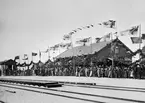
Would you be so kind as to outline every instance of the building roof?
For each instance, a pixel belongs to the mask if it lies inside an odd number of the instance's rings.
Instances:
[[[72,48],[74,49],[69,49],[65,51],[56,57],[57,58],[62,58],[67,57],[78,56],[83,55],[94,54],[95,52],[99,52],[101,50],[109,44],[112,42],[110,41],[104,41],[97,43],[93,43],[92,45],[88,46],[79,46]],[[117,40],[118,40],[125,46],[126,46],[126,48],[132,52],[130,49],[118,39],[114,39],[113,42]]]
[[[69,49],[65,51],[56,57],[56,58],[60,58],[61,56],[61,58],[75,56],[85,55],[92,54],[99,51],[100,50],[108,44],[111,42],[109,41],[105,41],[107,42],[103,41],[105,42],[94,43],[89,46],[79,46],[72,48],[74,49]]]
[[[8,60],[2,61],[1,60],[0,65],[15,65],[16,63],[14,60],[10,59]]]

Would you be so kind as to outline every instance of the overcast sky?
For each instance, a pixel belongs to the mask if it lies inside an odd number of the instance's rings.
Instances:
[[[145,0],[0,0],[0,61],[12,58],[12,60],[15,56],[19,55],[23,58],[23,54],[27,54],[30,56],[32,51],[37,52],[40,50],[46,50],[48,46],[52,46],[63,41],[62,36],[68,33],[74,29],[91,24],[97,24],[94,28],[87,29],[79,32],[74,35],[73,38],[74,41],[79,38],[88,37],[90,36],[94,38],[103,36],[106,33],[111,31],[110,29],[102,27],[97,25],[99,22],[108,20],[112,19],[117,21],[117,30],[123,30],[135,25],[142,24],[142,33],[145,33],[145,8],[144,3],[145,5]],[[128,46],[133,50],[137,49],[139,46],[131,44],[130,38],[122,37],[121,40]],[[46,55],[43,55],[43,61],[45,59]]]

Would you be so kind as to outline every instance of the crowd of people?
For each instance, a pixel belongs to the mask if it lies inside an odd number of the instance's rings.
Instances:
[[[45,63],[43,63],[40,61],[37,63],[31,62],[30,64],[20,65],[18,64],[13,67],[13,71],[12,69],[6,69],[5,71],[5,75],[25,76],[30,76],[34,75],[39,76],[73,76],[82,77],[80,76],[89,77],[97,77],[102,78],[100,77],[115,78],[136,78],[140,79],[145,77],[145,66],[144,64],[132,63],[128,64],[113,60],[113,64],[112,66],[112,62],[110,59],[106,59],[101,61],[97,61],[91,58],[93,56],[91,56],[85,55],[87,56],[83,56],[83,58],[78,56],[79,57],[73,57],[59,58],[52,62],[53,61],[49,60]]]

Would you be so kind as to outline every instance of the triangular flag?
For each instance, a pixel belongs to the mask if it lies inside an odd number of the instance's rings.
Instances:
[[[139,26],[134,26],[132,27],[130,28],[132,29],[127,29],[123,31],[120,32],[121,37],[122,36],[133,35],[137,35],[137,34],[139,30]]]
[[[135,44],[142,43],[142,39],[139,37],[131,37],[132,43]]]

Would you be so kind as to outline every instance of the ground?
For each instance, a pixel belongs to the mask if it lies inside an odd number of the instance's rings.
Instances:
[[[31,76],[23,76],[19,77],[0,77],[3,78],[24,79],[39,80],[43,81],[44,80],[53,81],[66,82],[70,82],[77,83],[75,84],[66,84],[61,87],[54,88],[50,88],[46,89],[43,87],[38,88],[36,85],[36,88],[31,88],[27,85],[23,86],[24,85],[17,85],[15,84],[11,85],[3,83],[0,83],[0,103],[2,102],[7,103],[59,103],[87,103],[91,102],[100,103],[135,103],[133,102],[140,103],[145,103],[145,82],[144,80],[132,79],[127,79],[123,78],[123,79],[110,78],[106,78],[86,77],[73,77],[69,76],[64,77],[58,76],[55,77],[51,76],[47,77]],[[86,83],[92,83],[96,85],[83,85]],[[84,83],[82,84],[77,84],[78,83]]]

